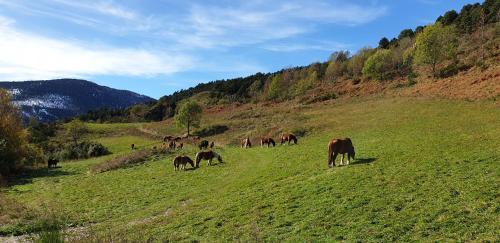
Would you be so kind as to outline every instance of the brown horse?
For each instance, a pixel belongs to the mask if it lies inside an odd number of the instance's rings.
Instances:
[[[213,149],[215,145],[214,142],[215,141],[212,141],[209,146],[212,150]]]
[[[262,148],[264,144],[267,144],[267,147],[270,147],[271,143],[274,148],[275,146],[275,141],[271,138],[267,137],[265,138],[261,138],[261,146]]]
[[[211,164],[212,159],[216,158],[219,162],[220,163],[224,163],[221,156],[215,152],[211,150],[207,151],[202,151],[197,153],[195,157],[196,157],[196,167],[199,167],[200,162],[202,159],[207,160],[208,160],[208,165],[212,165]]]
[[[252,144],[251,145],[251,141],[249,137],[248,137],[244,139],[243,139],[241,143],[241,148],[251,148]]]
[[[292,140],[295,143],[293,144],[297,144],[297,137],[293,134],[282,134],[281,139],[281,145],[282,145],[286,142],[288,142],[289,145]]]
[[[347,161],[347,165],[349,164],[349,160],[350,158],[355,159],[355,152],[354,147],[350,138],[346,138],[344,139],[334,139],[329,143],[328,148],[328,165],[331,169],[335,165],[335,161],[338,154],[342,154],[340,165],[344,165],[343,161],[345,153],[349,154],[348,155]]]
[[[188,162],[193,168],[195,167],[194,162],[192,159],[187,156],[178,156],[173,159],[174,170],[178,170],[182,169],[185,170],[185,167]]]

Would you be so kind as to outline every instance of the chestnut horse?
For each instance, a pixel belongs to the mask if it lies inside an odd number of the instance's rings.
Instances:
[[[195,167],[194,162],[192,159],[187,156],[178,156],[173,159],[174,170],[178,170],[182,169],[185,170],[185,167],[188,162],[193,168]]]
[[[197,153],[195,157],[196,157],[196,167],[199,167],[200,162],[202,159],[207,160],[208,160],[208,165],[211,165],[211,161],[215,158],[218,159],[219,163],[224,163],[221,156],[215,152],[210,150],[211,151],[202,151]]]
[[[271,143],[274,148],[275,146],[275,141],[271,138],[267,137],[265,138],[261,138],[261,147],[265,144],[267,144],[267,147],[270,147]]]
[[[295,143],[293,144],[297,144],[297,137],[293,134],[282,134],[281,139],[281,145],[282,145],[286,142],[288,142],[289,145],[292,140]]]
[[[347,165],[349,164],[349,160],[350,158],[355,159],[355,152],[354,147],[350,138],[346,138],[344,139],[334,139],[329,143],[328,148],[328,165],[331,169],[335,165],[335,161],[338,154],[342,154],[340,165],[341,165],[345,164],[343,162],[345,153],[349,154],[348,155],[347,161]]]
[[[251,148],[252,144],[251,146],[251,141],[249,137],[248,137],[244,139],[243,139],[241,143],[241,148]]]

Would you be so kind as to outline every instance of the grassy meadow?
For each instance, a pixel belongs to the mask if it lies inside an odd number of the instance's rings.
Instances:
[[[125,124],[91,124],[92,138],[108,147],[113,154],[101,158],[60,163],[60,168],[33,171],[10,183],[2,192],[4,196],[27,207],[42,211],[50,207],[69,229],[77,227],[86,232],[74,237],[79,240],[182,241],[222,242],[229,241],[379,241],[500,241],[500,188],[500,107],[496,101],[469,102],[421,98],[379,98],[335,100],[311,105],[284,104],[248,105],[212,111],[204,116],[204,125],[225,124],[231,129],[208,139],[215,141],[225,163],[208,166],[204,160],[200,168],[174,171],[171,161],[174,155],[166,155],[137,166],[95,174],[90,172],[91,167],[112,157],[131,152],[130,143],[147,148],[160,142],[136,131],[144,129],[162,134],[182,134],[181,130],[168,121],[157,123]],[[327,146],[331,138],[351,137],[356,149],[356,160],[349,165],[327,169]],[[274,148],[261,148],[256,138],[265,134],[276,136],[280,131],[298,131],[304,134],[296,145],[278,145]],[[21,234],[29,230],[32,221],[22,219],[6,225],[0,225],[0,234]],[[251,150],[239,148],[237,142],[246,135],[253,137]],[[184,150],[175,152],[193,157],[198,149],[188,145]]]

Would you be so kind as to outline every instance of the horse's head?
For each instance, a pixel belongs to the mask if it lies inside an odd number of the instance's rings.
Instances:
[[[195,166],[194,161],[190,158],[186,156],[187,161],[194,169]]]
[[[217,158],[220,163],[224,163],[221,156],[218,154],[214,152],[215,157]]]
[[[353,146],[351,150],[351,151],[348,155],[348,157],[352,158],[354,161],[355,157],[355,151]]]

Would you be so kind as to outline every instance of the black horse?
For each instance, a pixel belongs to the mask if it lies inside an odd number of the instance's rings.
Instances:
[[[50,158],[48,161],[48,168],[52,168],[57,167],[57,163],[60,161],[57,159]]]
[[[200,149],[200,150],[205,149],[207,149],[209,145],[209,142],[207,140],[203,140],[203,142],[202,140],[198,146]]]

